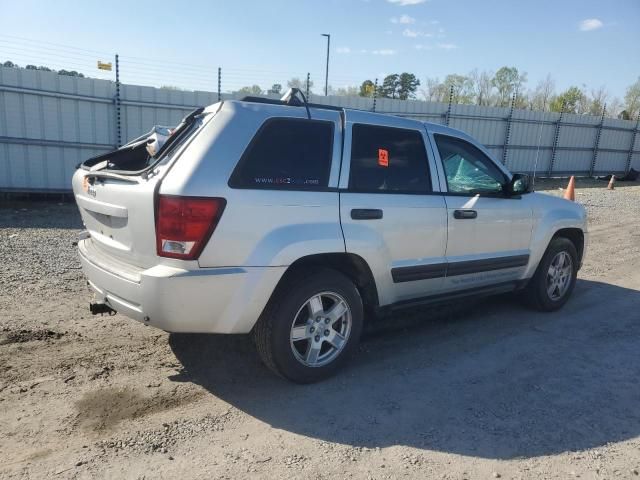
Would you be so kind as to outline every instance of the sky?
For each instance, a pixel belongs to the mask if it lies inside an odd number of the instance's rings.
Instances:
[[[96,60],[110,61],[117,52],[121,57],[122,82],[216,91],[218,66],[223,68],[223,90],[233,90],[245,85],[259,84],[263,89],[310,72],[317,93],[323,88],[327,45],[322,33],[331,33],[329,84],[336,88],[359,84],[364,80],[407,71],[415,74],[424,85],[426,77],[443,77],[450,73],[466,74],[473,69],[495,71],[505,64],[527,73],[529,89],[551,73],[558,92],[574,84],[589,91],[605,85],[611,94],[622,99],[626,88],[640,77],[640,0],[330,0],[136,1],[66,1],[0,0],[0,61],[11,60],[23,66],[30,63],[77,70],[89,76],[113,79],[113,73],[96,70]]]

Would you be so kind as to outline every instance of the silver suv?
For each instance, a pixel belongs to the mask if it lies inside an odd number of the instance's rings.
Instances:
[[[115,151],[86,161],[73,176],[73,190],[86,228],[78,244],[82,267],[97,300],[90,305],[93,313],[117,312],[165,331],[240,334],[252,333],[263,362],[278,374],[297,382],[313,382],[334,373],[356,349],[364,322],[383,310],[450,300],[470,295],[484,295],[522,290],[529,303],[544,311],[556,310],[565,303],[573,290],[587,240],[585,209],[578,204],[545,194],[531,193],[527,175],[512,174],[467,134],[444,126],[369,112],[309,104],[295,91],[282,101],[254,98],[221,102],[192,113],[160,144],[158,135],[140,138]]]

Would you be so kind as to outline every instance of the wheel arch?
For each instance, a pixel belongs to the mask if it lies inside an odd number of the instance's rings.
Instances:
[[[556,231],[552,237],[551,241],[556,238],[565,238],[571,241],[575,247],[578,254],[578,265],[581,266],[584,252],[584,233],[581,228],[573,227],[567,228],[562,228]]]
[[[281,278],[274,292],[279,290],[284,285],[293,277],[302,271],[311,268],[322,268],[335,270],[343,274],[353,282],[358,290],[363,300],[363,305],[368,314],[376,310],[379,304],[377,288],[374,276],[367,262],[360,256],[352,253],[338,252],[336,253],[327,253],[307,255],[298,259],[289,266]]]

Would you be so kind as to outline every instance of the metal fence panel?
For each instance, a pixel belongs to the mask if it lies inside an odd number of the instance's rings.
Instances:
[[[609,172],[622,172],[625,170],[628,154],[623,152],[601,152],[598,156],[594,171],[596,175],[603,175]]]
[[[67,191],[70,187],[70,179],[77,164],[87,158],[114,148],[117,142],[115,84],[111,81],[63,76],[50,72],[0,67],[0,190],[43,191]],[[534,168],[539,175],[622,173],[629,167],[640,170],[640,134],[633,133],[637,126],[637,122],[606,118],[602,121],[600,116],[577,115],[561,114],[480,106],[377,98],[375,112],[392,114],[427,122],[445,124],[468,133],[484,144],[496,160],[505,162],[512,171],[532,172]],[[218,92],[172,90],[133,85],[121,85],[120,104],[122,143],[134,138],[156,125],[174,125],[196,106],[209,105],[218,101]],[[374,98],[311,95],[310,102],[366,110],[373,110]],[[237,92],[220,94],[223,100],[242,97]]]

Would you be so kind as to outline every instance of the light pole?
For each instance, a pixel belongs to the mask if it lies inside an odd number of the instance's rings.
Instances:
[[[320,34],[323,36],[327,37],[327,46],[326,65],[325,86],[325,96],[329,95],[328,94],[328,76],[329,66],[330,44],[330,34]]]

